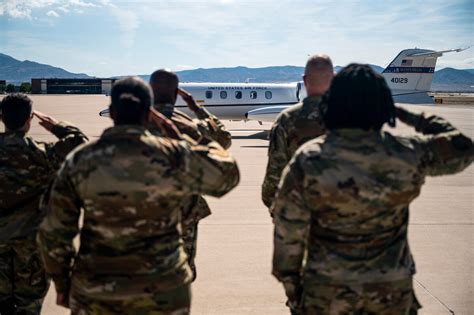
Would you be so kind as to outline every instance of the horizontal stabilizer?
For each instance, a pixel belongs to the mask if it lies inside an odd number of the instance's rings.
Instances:
[[[431,105],[435,102],[433,102],[433,98],[428,95],[427,92],[423,92],[403,91],[396,91],[396,93],[392,94],[393,99],[395,103],[414,104],[427,104]]]

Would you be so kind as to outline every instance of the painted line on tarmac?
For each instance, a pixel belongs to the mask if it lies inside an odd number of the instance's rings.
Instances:
[[[433,298],[445,308],[449,313],[454,315],[455,313],[447,304],[442,301],[428,290],[426,286],[424,285],[414,277],[413,278],[415,281],[417,283]]]

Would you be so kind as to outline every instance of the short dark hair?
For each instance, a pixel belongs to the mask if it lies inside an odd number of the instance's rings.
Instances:
[[[326,129],[351,128],[380,130],[386,122],[393,127],[395,126],[395,108],[392,96],[391,91],[383,77],[372,70],[368,65],[358,64],[350,64],[339,72],[334,78],[329,89],[323,98],[323,119]]]
[[[111,102],[110,109],[113,114],[114,123],[117,125],[129,124],[142,125],[146,117],[153,102],[152,92],[148,84],[138,77],[129,77],[116,81],[113,86],[111,92]]]
[[[150,77],[150,84],[153,90],[155,102],[161,104],[166,103],[170,103],[174,104],[176,97],[179,81],[177,74],[167,69],[159,69],[152,73]]]
[[[5,97],[1,102],[0,107],[2,114],[2,119],[7,129],[12,130],[16,130],[22,128],[30,117],[32,113],[32,102],[30,98],[25,94],[19,93],[14,93]]]
[[[329,71],[332,75],[333,71],[333,66],[332,61],[328,55],[324,54],[318,54],[311,56],[307,61],[304,71],[305,75],[310,75],[315,72],[319,72],[323,70]]]

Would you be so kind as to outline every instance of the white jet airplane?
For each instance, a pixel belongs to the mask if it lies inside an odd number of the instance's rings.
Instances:
[[[274,122],[280,112],[307,97],[303,82],[300,82],[279,84],[273,83],[180,83],[180,87],[192,94],[198,104],[205,106],[208,110],[221,119],[236,120],[255,120],[261,122]],[[433,99],[427,95],[430,90],[437,59],[445,53],[462,51],[468,48],[439,51],[415,48],[401,51],[382,73],[392,91],[394,102],[412,104],[433,104]],[[182,99],[178,99],[176,107],[189,115],[193,115]],[[100,112],[100,116],[108,116],[110,112],[106,109]]]

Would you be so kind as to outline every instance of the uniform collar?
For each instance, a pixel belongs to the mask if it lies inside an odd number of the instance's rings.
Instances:
[[[158,111],[168,118],[170,118],[172,115],[174,111],[175,107],[175,105],[170,103],[166,103],[164,104],[154,104],[153,107]]]
[[[130,135],[132,136],[151,135],[147,129],[143,126],[137,125],[118,125],[120,126],[115,126],[108,128],[103,132],[102,137],[112,137]]]
[[[15,130],[13,131],[8,131],[4,132],[4,135],[10,137],[17,137],[22,138],[26,136],[28,134],[24,131],[20,130]]]
[[[314,96],[308,96],[304,98],[303,102],[319,103],[321,101],[322,97],[323,96],[316,95]]]
[[[321,103],[322,97],[323,96],[307,96],[309,97],[304,98],[303,102],[303,106],[306,107],[316,107]]]
[[[378,140],[382,138],[382,132],[379,130],[367,130],[355,128],[343,128],[339,129],[333,129],[327,131],[328,138],[336,138],[334,137],[345,139],[356,142],[362,140],[368,140],[372,139],[374,140]]]

